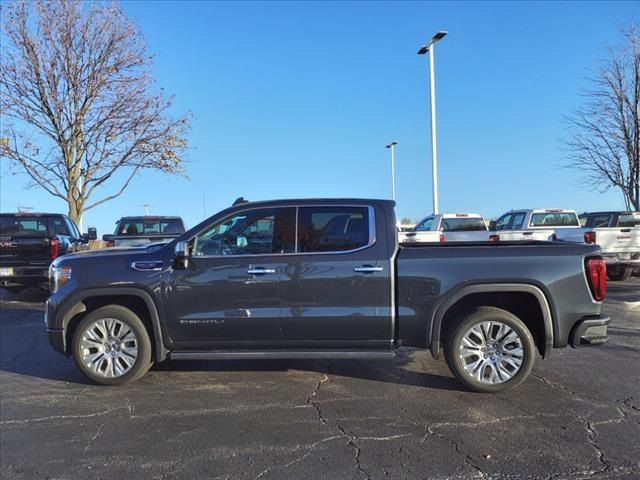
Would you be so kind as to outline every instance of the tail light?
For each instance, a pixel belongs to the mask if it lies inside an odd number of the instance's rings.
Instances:
[[[51,260],[55,259],[59,256],[59,252],[60,248],[59,241],[56,239],[52,239],[50,242],[50,254]]]
[[[439,238],[440,243],[445,243],[445,235],[442,233],[440,233]]]
[[[590,231],[584,233],[584,242],[587,244],[595,244],[596,242],[596,232],[592,231]]]
[[[601,258],[588,258],[586,261],[586,270],[588,282],[593,298],[597,301],[603,301],[606,296],[607,282],[606,278],[607,274],[606,262]]]
[[[492,242],[499,242],[500,240],[500,235],[496,234],[493,234],[489,236],[489,241]]]

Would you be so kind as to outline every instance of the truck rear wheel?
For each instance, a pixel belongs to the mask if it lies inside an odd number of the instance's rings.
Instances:
[[[105,385],[119,385],[132,382],[142,377],[152,365],[151,346],[149,335],[143,323],[137,315],[130,310],[120,305],[108,305],[95,310],[86,315],[78,325],[74,333],[72,344],[72,354],[76,364],[82,373],[95,383]]]
[[[616,281],[623,281],[628,280],[631,276],[633,272],[633,267],[615,266],[607,266],[607,276],[609,280]]]
[[[536,352],[534,340],[528,328],[519,318],[507,311],[494,307],[479,307],[462,316],[445,340],[445,354],[448,365],[458,380],[473,390],[486,393],[495,393],[504,391],[517,386],[525,380],[533,368]]]

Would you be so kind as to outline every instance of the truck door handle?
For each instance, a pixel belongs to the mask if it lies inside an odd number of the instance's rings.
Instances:
[[[247,274],[256,275],[271,274],[275,273],[275,269],[269,269],[262,267],[257,267],[253,268],[250,268],[247,272]]]
[[[523,232],[523,235],[528,236],[533,235],[533,232]]]
[[[354,271],[360,273],[370,273],[379,272],[383,271],[383,267],[367,265],[362,265],[364,266],[356,267],[355,266]]]

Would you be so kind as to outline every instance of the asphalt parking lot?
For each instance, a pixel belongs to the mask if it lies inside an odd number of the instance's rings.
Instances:
[[[315,478],[345,479],[492,478],[526,479],[549,478],[640,478],[640,277],[624,283],[610,283],[605,310],[613,318],[608,344],[595,348],[556,350],[547,361],[538,360],[533,375],[518,389],[499,395],[482,395],[465,390],[453,379],[443,360],[435,361],[426,352],[405,350],[393,361],[268,361],[172,362],[157,366],[142,380],[127,387],[100,387],[87,384],[71,361],[50,350],[43,327],[41,306],[36,295],[18,300],[6,296],[0,302],[0,477],[5,478],[186,478],[240,478],[244,479]]]

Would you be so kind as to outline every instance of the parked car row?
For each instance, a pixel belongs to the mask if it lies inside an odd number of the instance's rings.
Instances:
[[[410,231],[399,232],[400,243],[439,243],[451,241],[557,241],[596,244],[600,246],[608,268],[608,275],[611,280],[624,280],[630,277],[634,269],[640,268],[640,212],[595,212],[578,215],[574,210],[558,209],[525,209],[509,211],[499,217],[497,221],[488,222],[479,214],[465,213],[430,215],[422,220]]]

